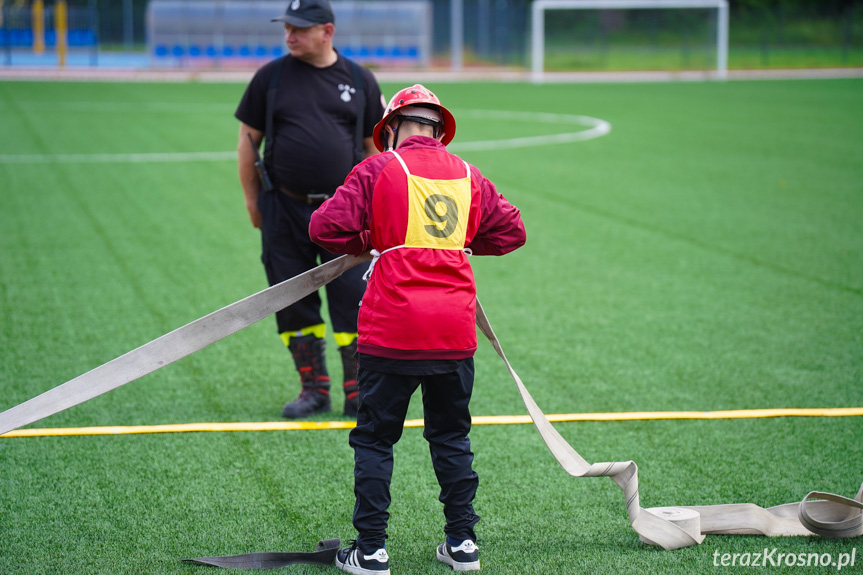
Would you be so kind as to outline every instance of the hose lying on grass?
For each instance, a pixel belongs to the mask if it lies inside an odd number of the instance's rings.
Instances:
[[[702,543],[706,534],[759,534],[769,536],[806,536],[815,534],[830,538],[849,538],[863,535],[863,484],[854,499],[816,491],[810,492],[801,502],[781,505],[765,509],[753,504],[733,504],[701,506],[666,507],[643,509],[639,504],[637,465],[633,461],[589,464],[552,426],[508,361],[479,301],[477,301],[477,326],[488,339],[507,367],[517,386],[533,422],[551,452],[567,473],[574,477],[594,477],[607,476],[613,479],[624,492],[630,524],[645,543],[660,546],[669,551]]]

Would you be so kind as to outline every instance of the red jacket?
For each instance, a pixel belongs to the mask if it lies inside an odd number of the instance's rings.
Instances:
[[[309,231],[313,241],[333,253],[359,255],[374,249],[381,254],[374,265],[360,309],[358,352],[394,359],[460,359],[474,356],[476,348],[476,288],[465,247],[476,255],[503,255],[525,244],[526,235],[519,210],[510,204],[478,170],[446,151],[445,146],[432,138],[417,136],[406,139],[396,151],[376,155],[357,165],[337,192],[312,214]]]

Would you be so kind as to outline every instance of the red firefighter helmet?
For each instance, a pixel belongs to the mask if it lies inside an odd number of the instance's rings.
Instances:
[[[452,114],[443,106],[435,95],[421,84],[416,84],[410,87],[402,89],[393,96],[386,107],[383,118],[375,125],[373,132],[374,144],[379,151],[384,152],[386,145],[386,135],[383,129],[395,115],[414,116],[418,108],[426,108],[439,111],[443,123],[438,127],[443,135],[441,142],[445,145],[449,144],[455,135],[456,127],[455,120]],[[417,107],[410,110],[404,110],[409,107]],[[430,116],[437,119],[437,115]],[[420,111],[419,115],[425,116]]]

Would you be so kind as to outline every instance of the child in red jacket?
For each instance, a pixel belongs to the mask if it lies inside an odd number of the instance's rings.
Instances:
[[[353,546],[339,551],[335,562],[340,569],[355,574],[389,574],[385,545],[394,445],[400,438],[410,398],[416,388],[422,386],[425,429],[446,518],[445,541],[437,547],[436,558],[458,570],[479,570],[479,562],[474,525],[480,520],[472,505],[478,483],[468,436],[471,423],[469,408],[474,376],[473,358],[476,348],[476,289],[468,255],[502,255],[523,246],[526,236],[519,210],[510,204],[478,170],[445,150],[455,133],[455,119],[432,92],[418,84],[396,93],[374,131],[374,143],[382,152],[357,165],[334,196],[313,213],[309,230],[313,241],[333,253],[359,255],[371,251],[374,258],[367,274],[368,284],[359,312],[358,365],[359,410],[356,427],[350,433],[350,443],[355,453],[355,506],[353,521],[359,535]]]

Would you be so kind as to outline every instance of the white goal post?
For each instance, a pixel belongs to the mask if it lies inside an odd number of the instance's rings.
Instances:
[[[544,81],[545,13],[550,10],[577,9],[660,9],[710,8],[718,10],[716,51],[717,55],[716,79],[723,80],[727,78],[727,70],[729,13],[727,0],[534,0],[532,7],[532,27],[531,50],[532,70],[531,77],[534,82]]]

